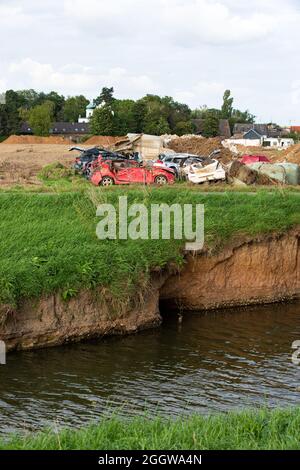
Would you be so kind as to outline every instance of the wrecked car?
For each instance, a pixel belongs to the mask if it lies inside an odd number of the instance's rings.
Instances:
[[[200,163],[192,164],[188,169],[187,177],[189,181],[196,184],[203,183],[209,181],[221,181],[226,179],[226,173],[221,163],[214,159],[207,159]]]
[[[153,184],[162,185],[175,183],[175,174],[173,170],[165,168],[156,168],[154,167],[148,168],[144,166],[133,166],[115,161],[105,161],[99,165],[99,167],[92,173],[91,180],[92,184],[99,186],[106,186],[128,184]]]
[[[71,147],[70,151],[76,150],[80,152],[79,156],[77,156],[75,160],[74,167],[75,171],[79,173],[88,178],[90,177],[91,173],[92,164],[99,159],[104,160],[114,160],[121,159],[126,160],[126,157],[110,151],[103,148],[95,147],[88,149],[82,149],[78,147]]]
[[[172,169],[175,173],[176,177],[180,176],[181,170],[187,160],[192,160],[197,161],[194,159],[199,159],[200,157],[190,154],[186,154],[176,153],[174,154],[163,154],[159,156],[158,160],[155,161],[154,164],[155,167],[166,167]]]

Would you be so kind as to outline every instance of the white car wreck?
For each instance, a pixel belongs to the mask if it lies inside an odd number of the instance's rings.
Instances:
[[[203,161],[203,163],[199,163],[193,164],[188,168],[186,169],[188,180],[196,184],[197,184],[209,181],[218,181],[226,179],[226,173],[221,163],[214,159],[213,160]]]

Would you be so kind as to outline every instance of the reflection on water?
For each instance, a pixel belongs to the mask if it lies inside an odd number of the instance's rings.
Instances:
[[[300,338],[300,302],[291,304],[228,310],[206,313],[189,313],[184,315],[182,325],[178,324],[176,315],[167,315],[162,328],[132,336],[102,340],[31,352],[19,352],[8,355],[6,366],[0,366],[0,420],[2,433],[25,429],[34,429],[55,424],[81,426],[104,415],[109,415],[115,410],[120,414],[127,416],[145,413],[149,415],[159,413],[168,416],[200,412],[205,413],[265,404],[269,406],[291,406],[300,404],[300,368],[291,363],[291,343]]]

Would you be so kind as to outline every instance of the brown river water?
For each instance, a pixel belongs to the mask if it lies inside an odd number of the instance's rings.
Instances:
[[[138,415],[175,417],[195,413],[205,414],[257,406],[284,407],[300,405],[300,367],[292,364],[292,342],[300,339],[300,302],[294,303],[225,310],[206,313],[185,313],[181,325],[174,313],[164,314],[164,324],[159,328],[132,336],[110,338],[49,349],[10,353],[7,358],[7,365],[0,367],[0,433],[39,429],[48,426],[83,426],[104,416],[115,414],[127,417]]]

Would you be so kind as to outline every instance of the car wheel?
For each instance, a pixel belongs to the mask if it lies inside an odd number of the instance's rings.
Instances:
[[[110,186],[114,184],[114,180],[110,177],[108,176],[104,176],[101,181],[100,184],[102,186]]]
[[[162,185],[163,185],[167,184],[168,180],[167,180],[166,176],[162,175],[157,175],[159,176],[156,176],[154,180],[155,184]]]

